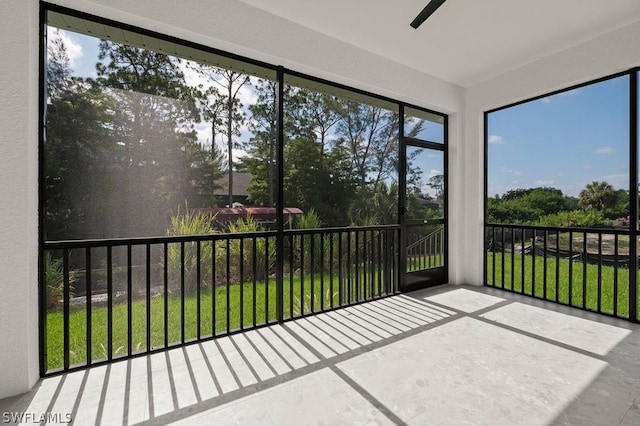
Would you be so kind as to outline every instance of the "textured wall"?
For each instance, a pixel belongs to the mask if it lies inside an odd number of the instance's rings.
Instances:
[[[0,337],[0,398],[25,391],[38,379],[37,300],[37,117],[38,6],[36,1],[3,0],[0,18],[0,111]]]

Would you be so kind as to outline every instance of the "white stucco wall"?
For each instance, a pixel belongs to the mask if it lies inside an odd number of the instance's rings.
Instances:
[[[0,397],[23,392],[36,382],[38,376],[37,246],[38,200],[37,148],[38,48],[38,4],[34,1],[6,0],[1,3],[0,22],[0,248]]]
[[[465,243],[460,245],[460,251],[455,254],[466,260],[461,265],[459,281],[477,285],[482,282],[483,241],[482,228],[483,224],[484,178],[483,113],[489,110],[565,88],[632,68],[640,64],[640,21],[629,25],[487,81],[468,89],[466,94],[463,153],[464,163],[461,170],[463,174],[465,214],[459,219],[465,234]]]

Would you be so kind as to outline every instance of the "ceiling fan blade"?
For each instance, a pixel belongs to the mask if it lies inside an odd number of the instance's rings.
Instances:
[[[427,5],[416,17],[410,24],[414,29],[416,29],[437,10],[446,0],[431,0]]]

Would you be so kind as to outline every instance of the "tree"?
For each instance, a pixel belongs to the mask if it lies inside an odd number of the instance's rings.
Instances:
[[[62,97],[64,93],[68,90],[72,80],[72,71],[66,46],[60,34],[60,30],[56,30],[51,38],[47,47],[46,88],[49,99],[58,99]]]
[[[337,109],[339,105],[335,96],[285,85],[284,91],[286,106],[284,119],[284,186],[285,204],[307,210],[313,209],[321,216],[323,223],[338,224],[348,224],[346,200],[354,193],[354,182],[350,174],[351,165],[348,153],[342,146],[336,146],[332,131],[338,119]],[[274,206],[275,175],[276,106],[277,82],[260,80],[256,86],[257,102],[248,108],[252,113],[248,128],[255,134],[244,146],[247,156],[242,159],[241,167],[251,173],[253,177],[249,190],[249,198],[252,204]]]
[[[399,121],[398,116],[380,107],[374,106],[353,101],[346,101],[345,107],[340,110],[341,117],[337,127],[337,132],[340,137],[338,143],[345,147],[350,156],[353,170],[357,178],[359,186],[363,187],[369,184],[373,185],[390,177],[393,172],[397,170],[398,158],[398,142],[397,138]]]
[[[503,223],[510,223],[533,224],[538,222],[541,217],[567,210],[567,199],[559,189],[553,188],[540,187],[538,188],[517,189],[506,192],[502,197],[488,198],[487,202],[489,220],[492,222]]]
[[[392,224],[397,223],[398,205],[398,197],[399,195],[397,182],[392,182],[388,185],[384,182],[378,182],[375,186],[362,189],[359,191],[358,195],[349,207],[349,213],[352,223],[357,225],[372,224]],[[410,200],[416,199],[411,194],[407,194]]]
[[[255,135],[244,146],[248,155],[242,161],[242,167],[248,170],[252,175],[253,179],[248,188],[249,198],[254,204],[275,207],[275,192],[276,158],[275,152],[276,144],[276,124],[277,115],[276,110],[277,82],[273,81],[260,79],[255,89],[257,96],[257,102],[249,106],[249,110],[252,114],[249,123],[249,128]]]
[[[589,208],[601,211],[615,207],[618,197],[611,185],[603,181],[594,181],[586,185],[579,195],[579,205],[583,208]]]
[[[320,92],[306,91],[302,90],[298,93],[303,97],[303,102],[299,104],[301,107],[301,114],[307,125],[309,131],[312,138],[315,137],[320,146],[320,154],[324,155],[327,150],[331,149],[329,142],[330,133],[333,127],[338,123],[341,118],[341,106],[337,97]]]
[[[615,207],[604,210],[604,215],[609,219],[614,219],[625,218],[629,216],[630,212],[630,208],[629,191],[624,189],[620,189],[615,191],[616,197]]]
[[[208,205],[214,205],[216,200],[214,195],[215,191],[221,187],[219,180],[223,177],[225,168],[225,153],[216,145],[216,138],[218,133],[218,129],[222,127],[224,123],[222,118],[223,110],[225,106],[224,98],[219,92],[216,87],[210,87],[203,91],[203,85],[199,85],[194,92],[194,98],[200,114],[200,121],[210,123],[211,129],[211,135],[208,161],[199,164],[207,163],[206,170],[202,172],[208,176],[208,185],[203,185],[200,189],[200,194]]]
[[[108,111],[110,118],[105,124],[115,141],[108,149],[110,158],[106,160],[111,172],[104,175],[103,190],[100,196],[110,213],[104,218],[111,230],[118,230],[120,235],[128,236],[160,233],[164,230],[170,213],[185,202],[197,201],[197,188],[208,176],[197,173],[203,171],[202,163],[206,161],[196,137],[194,123],[199,119],[192,89],[187,86],[178,59],[154,51],[101,40],[99,47],[99,61],[96,66],[98,77],[98,86],[113,99],[113,108]]]
[[[105,235],[104,208],[99,195],[103,187],[105,174],[110,172],[108,149],[114,142],[110,129],[104,124],[110,120],[108,111],[113,109],[113,100],[92,81],[74,77],[65,45],[60,37],[51,37],[48,47],[47,79],[47,107],[45,140],[43,153],[45,190],[45,231],[47,239],[71,239],[100,237]]]
[[[240,136],[240,128],[244,123],[246,117],[239,98],[239,93],[243,86],[251,84],[249,76],[229,69],[203,64],[198,64],[192,67],[198,73],[212,83],[220,87],[222,92],[213,91],[218,102],[223,106],[216,117],[219,117],[224,129],[223,133],[226,137],[227,141],[228,183],[228,204],[230,208],[233,203],[233,176],[234,168],[233,149],[239,147],[239,143],[234,140],[234,136]]]
[[[427,185],[435,191],[436,198],[439,202],[443,202],[444,192],[444,174],[439,174],[433,176],[429,178]]]
[[[349,201],[354,199],[357,194],[355,181],[349,170],[349,164],[344,155],[339,149],[335,149],[322,156],[320,144],[301,138],[287,140],[285,147],[286,166],[284,173],[284,191],[286,204],[300,208],[306,213],[312,209],[317,213],[323,223],[329,226],[343,226],[349,224],[348,211]]]
[[[380,107],[340,98],[329,93],[285,85],[284,144],[284,188],[285,204],[301,208],[306,211],[313,207],[324,224],[331,226],[360,222],[365,218],[374,218],[385,223],[397,222],[398,199],[393,190],[398,168],[398,142],[399,116]],[[252,114],[248,125],[254,136],[244,146],[247,156],[242,159],[241,167],[254,176],[249,189],[249,200],[256,205],[272,205],[275,173],[276,82],[260,80],[256,86],[257,102],[249,107]],[[412,152],[407,160],[407,180],[412,183],[420,180],[421,171],[412,164],[419,152]],[[373,209],[371,202],[374,198],[379,205],[385,205],[384,212],[365,212],[366,207]],[[408,137],[420,132],[422,122],[417,122],[408,131]],[[391,200],[393,207],[386,205]]]

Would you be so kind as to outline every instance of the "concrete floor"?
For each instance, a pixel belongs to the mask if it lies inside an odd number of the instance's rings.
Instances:
[[[28,412],[27,425],[44,413],[62,420],[68,412],[77,424],[245,424],[254,425],[302,424],[529,425],[640,425],[640,326],[483,287],[440,286],[186,347],[43,380],[28,394],[0,401],[0,424],[11,413]]]

